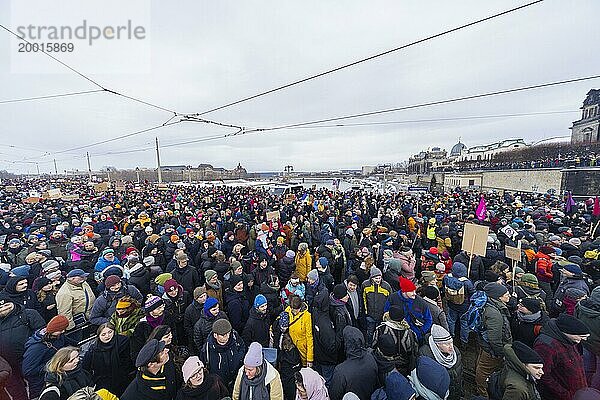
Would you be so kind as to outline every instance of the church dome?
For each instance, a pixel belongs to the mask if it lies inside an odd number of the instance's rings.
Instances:
[[[450,154],[450,156],[460,156],[462,152],[462,151],[466,149],[466,145],[465,145],[459,141],[459,142],[452,147]]]

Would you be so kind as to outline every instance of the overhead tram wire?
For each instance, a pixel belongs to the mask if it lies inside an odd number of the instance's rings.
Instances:
[[[409,43],[377,54],[342,65],[320,73],[306,77],[272,89],[249,96],[196,114],[200,116],[230,107],[239,104],[276,92],[337,72],[387,55],[422,43],[428,41],[447,35],[472,26],[503,16],[543,2],[545,0],[536,0],[511,9],[476,20],[459,26]]]
[[[64,97],[75,96],[94,93],[105,92],[105,90],[101,89],[94,89],[96,90],[91,90],[65,93],[52,95],[49,95],[24,98],[4,100],[0,100],[0,104],[7,104],[23,102],[41,100],[59,98]]]

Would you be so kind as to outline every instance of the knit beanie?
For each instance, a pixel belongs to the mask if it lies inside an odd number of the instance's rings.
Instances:
[[[130,307],[133,304],[130,297],[129,296],[125,296],[118,300],[118,301],[116,305],[116,309],[126,309]]]
[[[424,283],[427,284],[429,283],[437,280],[437,276],[436,276],[434,271],[431,271],[425,270],[421,272],[421,277]]]
[[[436,286],[428,285],[422,287],[421,292],[422,297],[424,297],[433,300],[437,300],[440,294],[439,290]]]
[[[528,273],[526,273],[521,277],[519,285],[526,286],[534,288],[538,288],[539,283],[537,278],[534,274]]]
[[[435,324],[433,324],[431,328],[431,335],[435,343],[443,343],[448,342],[453,340],[449,332],[443,327],[439,325]]]
[[[162,273],[155,278],[155,282],[157,285],[164,286],[164,284],[167,280],[172,278],[172,274],[170,273]]]
[[[267,300],[265,296],[261,294],[259,294],[255,297],[253,305],[257,309],[264,304],[267,304]]]
[[[494,282],[490,283],[489,283],[484,286],[484,291],[487,295],[489,297],[493,299],[497,300],[501,297],[506,293],[509,292],[507,288],[501,284]]]
[[[403,277],[399,277],[399,284],[401,292],[406,293],[416,291],[416,287],[414,283],[410,280]]]
[[[582,271],[580,267],[578,265],[574,264],[568,264],[563,267],[566,271],[567,271],[575,275],[580,276],[582,275]]]
[[[295,257],[295,252],[292,250],[287,250],[285,254],[285,257],[290,259],[294,259]]]
[[[203,308],[205,313],[208,313],[210,310],[211,309],[218,305],[218,301],[217,299],[212,297],[208,297],[205,302]]]
[[[316,269],[312,269],[312,270],[308,272],[307,277],[307,279],[309,279],[312,281],[318,281],[319,275],[318,276],[318,272]]]
[[[329,264],[329,262],[327,258],[325,257],[320,257],[318,260],[320,265],[323,267],[327,267]]]
[[[373,278],[378,276],[382,276],[382,272],[379,268],[375,267],[372,267],[370,270],[370,278]]]
[[[533,314],[537,313],[537,312],[541,311],[541,305],[540,300],[539,300],[535,298],[530,298],[526,297],[528,298],[523,298],[519,303]]]
[[[121,282],[121,278],[119,276],[115,275],[109,275],[105,280],[105,285],[106,289],[110,289],[113,286]]]
[[[441,398],[446,398],[447,396],[450,384],[450,379],[449,374],[445,367],[429,357],[424,356],[420,356],[417,361],[416,374],[419,381],[423,386],[436,394]]]
[[[147,298],[146,302],[144,304],[144,312],[149,313],[155,310],[161,306],[164,305],[164,301],[159,297],[154,295],[149,295]]]
[[[590,334],[590,331],[585,324],[576,318],[570,315],[562,313],[556,320],[556,326],[562,333],[576,335],[585,335]]]
[[[110,253],[114,254],[114,250],[111,248],[107,248],[102,251],[101,256],[103,257],[108,254]]]
[[[184,383],[188,383],[189,379],[198,371],[204,367],[203,363],[198,356],[192,356],[188,357],[182,366],[182,371],[183,379]]]
[[[244,358],[244,365],[248,367],[260,367],[263,363],[262,345],[257,342],[252,342],[248,348],[248,350]]]
[[[214,276],[217,276],[217,272],[213,270],[209,269],[204,272],[205,279],[208,283]]]
[[[383,255],[389,257],[389,258],[393,257],[393,251],[391,249],[387,249],[383,251]]]
[[[514,341],[512,344],[512,348],[515,354],[520,361],[524,364],[543,364],[543,360],[537,352],[525,344],[519,341]]]
[[[279,318],[279,324],[280,328],[285,328],[289,327],[290,320],[289,315],[287,312],[284,311],[280,313]]]
[[[333,292],[333,296],[334,298],[339,300],[343,298],[348,295],[347,287],[343,284],[338,284],[334,286]]]
[[[399,305],[393,304],[395,305],[391,305],[391,306],[388,313],[391,320],[398,322],[404,320],[405,314],[403,307]]]
[[[165,292],[169,292],[172,288],[177,288],[178,286],[178,282],[174,279],[171,278],[166,281],[165,282],[163,286],[165,290]]]
[[[49,334],[60,332],[66,330],[69,324],[69,322],[67,318],[63,315],[57,315],[52,318],[48,323],[46,327],[46,332]]]
[[[500,275],[495,272],[491,270],[486,270],[484,276],[485,281],[490,282],[497,282],[500,276]]]

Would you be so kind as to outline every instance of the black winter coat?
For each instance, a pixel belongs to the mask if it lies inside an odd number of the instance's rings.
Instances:
[[[187,293],[193,293],[195,288],[201,285],[200,280],[198,273],[196,269],[188,265],[183,268],[176,267],[172,272],[172,278],[176,280],[178,284],[182,286]]]
[[[284,257],[278,261],[277,266],[277,273],[279,280],[282,285],[286,284],[289,280],[292,274],[295,269],[295,260],[292,258]]]
[[[250,308],[249,302],[244,292],[237,292],[233,290],[227,290],[224,297],[225,305],[227,310],[227,314],[234,330],[239,333],[242,332],[247,322]]]
[[[223,380],[226,386],[231,387],[243,362],[246,351],[246,346],[240,336],[234,331],[230,336],[229,343],[223,346],[217,343],[213,335],[209,335],[207,340],[200,353],[200,357],[210,373],[220,376]]]
[[[93,343],[85,354],[82,361],[82,367],[92,375],[96,390],[103,388],[119,397],[124,392],[134,375],[135,368],[130,356],[129,338],[124,336],[115,334],[109,343],[102,343],[98,339]]]
[[[203,312],[199,320],[195,324],[193,330],[193,339],[195,343],[197,349],[202,349],[208,337],[212,332],[212,326],[215,321],[219,319],[228,319],[226,314],[222,311],[218,312],[217,316],[208,316]]]
[[[13,311],[3,318],[0,318],[0,355],[10,364],[12,368],[20,371],[26,342],[33,333],[46,325],[44,321],[37,311],[24,308],[22,305],[15,304]]]
[[[269,347],[270,337],[270,323],[269,312],[262,314],[258,312],[256,308],[252,307],[249,312],[249,317],[243,330],[242,337],[247,346],[253,342],[259,342],[263,347]]]

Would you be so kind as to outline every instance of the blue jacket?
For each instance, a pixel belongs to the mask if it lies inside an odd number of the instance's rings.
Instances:
[[[417,295],[415,299],[407,298],[403,297],[401,290],[388,297],[385,307],[385,311],[388,311],[391,305],[402,305],[405,315],[405,319],[416,335],[418,340],[422,341],[424,337],[430,330],[433,323],[433,319],[429,309],[421,297]]]
[[[142,303],[143,301],[143,297],[139,291],[134,285],[123,285],[119,291],[115,293],[105,290],[104,291],[101,296],[97,297],[92,307],[89,320],[90,324],[99,325],[108,322],[110,318],[114,313],[119,299],[127,295]]]
[[[98,258],[98,259],[95,266],[95,271],[97,272],[101,272],[111,265],[120,265],[120,263],[117,258],[116,255],[112,262],[107,260],[103,257]]]

